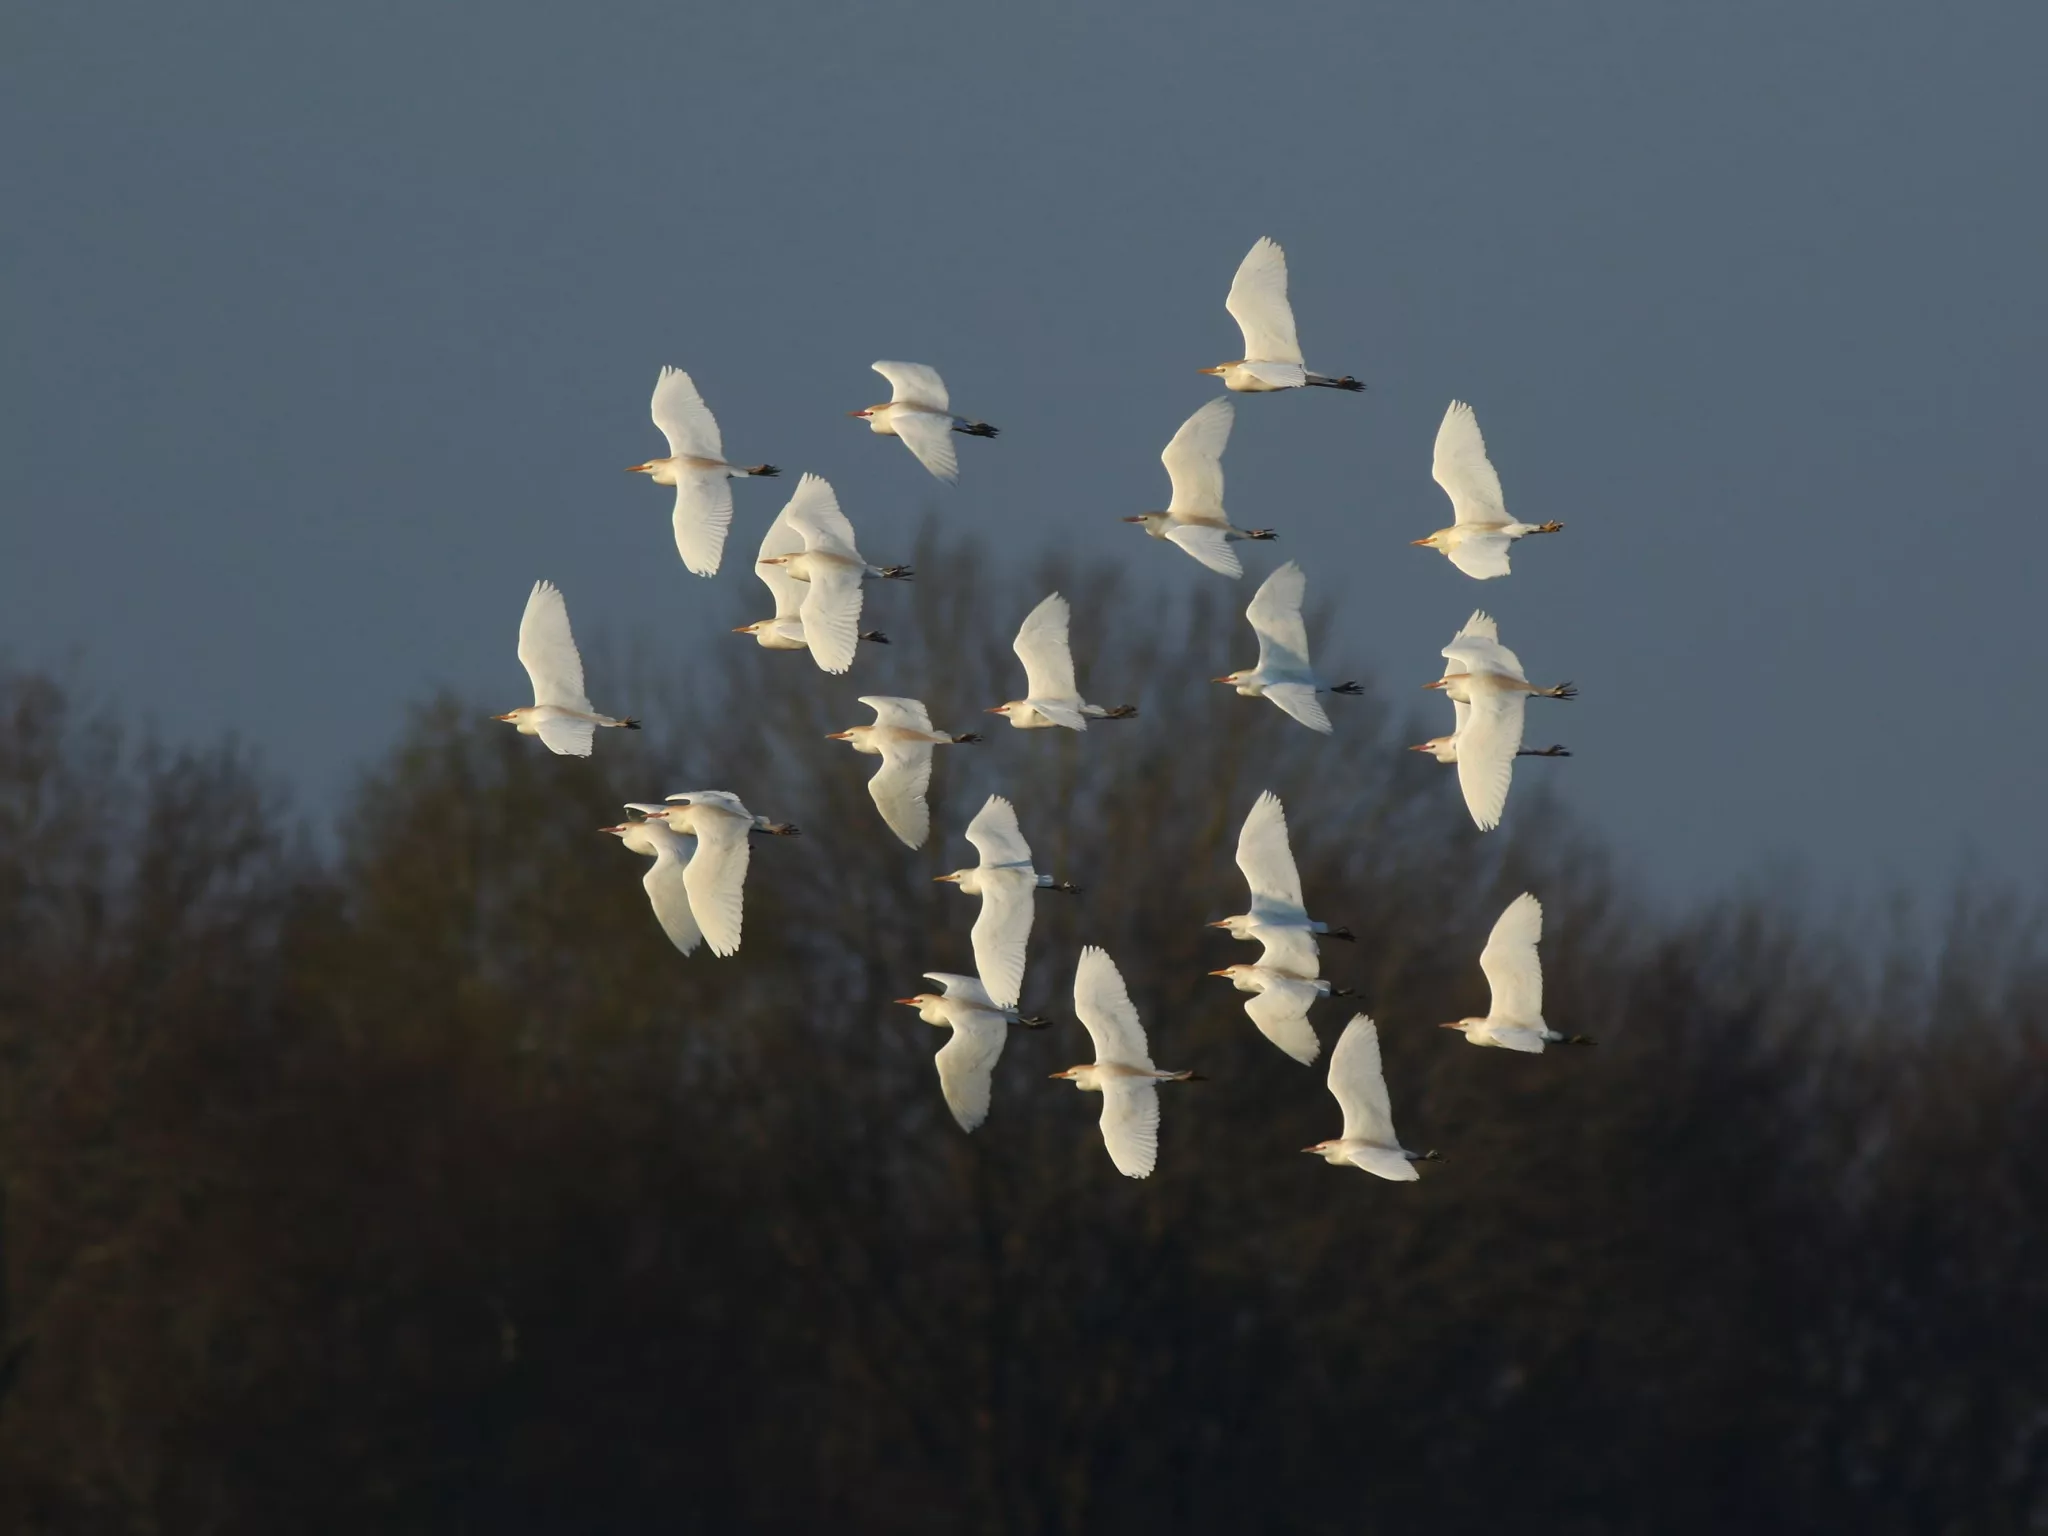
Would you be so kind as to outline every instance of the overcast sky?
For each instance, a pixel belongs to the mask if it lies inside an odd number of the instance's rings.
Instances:
[[[2039,629],[2048,253],[2043,166],[2048,7],[1903,4],[1213,4],[202,4],[40,6],[15,12],[0,58],[10,310],[0,546],[0,652],[60,665],[177,734],[239,733],[311,794],[333,793],[394,736],[407,702],[445,684],[504,709],[522,700],[512,636],[533,578],[559,581],[582,632],[695,647],[790,484],[739,486],[734,541],[715,586],[683,572],[667,533],[667,495],[620,471],[660,449],[645,407],[658,364],[690,368],[719,412],[730,451],[833,478],[871,554],[893,554],[933,504],[1011,551],[1062,541],[1170,584],[1220,580],[1114,520],[1161,500],[1160,445],[1216,385],[1193,370],[1237,353],[1222,295],[1257,235],[1284,242],[1310,365],[1367,377],[1371,392],[1244,399],[1227,466],[1233,513],[1284,532],[1253,564],[1299,555],[1339,612],[1326,670],[1416,685],[1470,609],[1484,603],[1539,680],[1576,679],[1584,693],[1531,729],[1580,753],[1546,774],[1661,891],[1686,896],[1776,864],[1848,893],[1952,875],[1968,852],[2031,882],[2048,857]],[[1407,542],[1446,520],[1428,473],[1434,427],[1453,397],[1474,403],[1515,512],[1568,530],[1518,549],[1511,579],[1476,584]],[[877,398],[874,357],[928,360],[1002,440],[962,443],[963,484],[949,492],[841,413]]]

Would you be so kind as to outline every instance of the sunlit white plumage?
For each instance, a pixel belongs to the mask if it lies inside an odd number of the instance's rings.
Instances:
[[[1532,695],[1565,700],[1576,697],[1576,689],[1568,683],[1541,689],[1529,683],[1517,655],[1499,642],[1495,620],[1477,610],[1441,653],[1448,660],[1443,676],[1426,686],[1443,691],[1454,703],[1455,726],[1449,754],[1438,752],[1439,760],[1455,762],[1461,791],[1473,820],[1482,831],[1497,827],[1503,815],[1515,758],[1521,754],[1526,700]]]
[[[1071,893],[1079,889],[1036,871],[1011,801],[992,794],[964,832],[979,856],[977,865],[934,877],[937,881],[955,883],[962,892],[979,897],[981,907],[970,934],[977,972],[997,1006],[1014,1007],[1020,998],[1036,889],[1047,888]]]
[[[1210,971],[1209,975],[1229,979],[1237,990],[1254,994],[1244,1004],[1245,1012],[1262,1034],[1289,1056],[1306,1065],[1320,1053],[1320,1043],[1307,1015],[1318,997],[1333,995],[1330,981],[1305,979],[1282,970],[1257,965],[1239,964]]]
[[[1014,728],[1031,729],[1058,727],[1085,732],[1089,718],[1121,719],[1137,715],[1135,706],[1106,707],[1085,702],[1078,692],[1070,641],[1070,609],[1067,600],[1056,591],[1038,604],[1025,619],[1012,647],[1026,668],[1026,696],[990,708],[988,712],[1005,716]]]
[[[1124,521],[1142,525],[1148,536],[1171,541],[1208,568],[1235,579],[1242,575],[1242,563],[1230,543],[1245,540],[1266,541],[1277,537],[1271,529],[1243,529],[1231,523],[1223,505],[1224,480],[1221,461],[1234,422],[1235,408],[1229,398],[1218,398],[1198,409],[1180,428],[1160,455],[1173,488],[1168,508],[1124,517]]]
[[[1472,407],[1456,400],[1448,408],[1435,440],[1432,476],[1452,500],[1454,523],[1412,543],[1440,551],[1464,574],[1483,581],[1510,574],[1509,550],[1513,542],[1528,535],[1559,532],[1563,525],[1554,521],[1534,526],[1511,518],[1506,511],[1501,482],[1488,456]]]
[[[1245,613],[1260,643],[1257,666],[1233,672],[1211,681],[1232,685],[1240,695],[1266,698],[1295,720],[1322,734],[1330,734],[1333,728],[1318,698],[1319,693],[1361,694],[1363,688],[1355,682],[1324,684],[1311,668],[1303,610],[1305,575],[1298,564],[1291,561],[1272,572],[1258,590]]]
[[[927,795],[932,768],[932,750],[935,745],[980,742],[980,736],[970,733],[957,735],[933,730],[925,704],[915,699],[889,696],[863,696],[857,701],[875,710],[876,722],[829,734],[827,739],[847,741],[858,752],[882,756],[882,765],[868,783],[870,794],[888,827],[910,848],[921,847],[929,835],[930,816]]]
[[[1320,1155],[1333,1165],[1350,1164],[1391,1181],[1415,1181],[1419,1175],[1414,1162],[1441,1160],[1435,1152],[1415,1153],[1402,1148],[1394,1131],[1376,1027],[1370,1018],[1361,1013],[1352,1018],[1331,1054],[1328,1085],[1343,1114],[1342,1136],[1302,1150]]]
[[[708,577],[718,571],[733,509],[731,478],[778,475],[775,465],[736,466],[725,461],[718,423],[687,373],[672,367],[662,368],[650,403],[652,419],[669,443],[669,456],[629,467],[629,472],[646,473],[654,483],[676,487],[673,523],[676,546],[688,570]]]
[[[907,566],[871,566],[857,548],[853,528],[840,507],[832,486],[821,477],[806,473],[777,519],[789,531],[775,537],[776,551],[762,550],[755,567],[767,581],[770,573],[779,573],[806,588],[796,603],[796,616],[804,641],[821,669],[834,674],[850,669],[860,634],[864,582],[874,579],[903,579],[913,574]],[[778,602],[778,621],[791,594],[770,583]],[[785,548],[792,532],[800,543],[798,549]]]
[[[769,591],[775,603],[774,617],[734,628],[734,633],[751,635],[764,648],[780,650],[805,650],[810,648],[802,616],[803,603],[813,592],[813,583],[795,578],[787,569],[787,559],[805,552],[804,534],[791,517],[791,509],[806,492],[801,482],[797,493],[769,525],[757,555],[756,574]],[[879,631],[860,631],[856,638],[874,643],[888,643],[888,637]],[[819,659],[819,666],[826,671],[845,670],[832,668]],[[837,591],[828,577],[824,589]],[[831,488],[820,480],[826,495]]]
[[[951,1037],[934,1057],[944,1099],[963,1131],[972,1132],[988,1117],[993,1070],[1006,1042],[1009,1025],[1018,1024],[1034,1029],[1045,1027],[1046,1021],[1021,1015],[1014,1008],[996,1004],[978,977],[951,973],[923,973],[943,988],[943,994],[922,993],[894,1000],[900,1004],[916,1007],[923,1022],[951,1029]]]
[[[1305,368],[1289,297],[1286,259],[1280,244],[1262,236],[1239,264],[1225,305],[1243,335],[1243,358],[1198,371],[1220,376],[1227,389],[1239,392],[1266,392],[1314,385],[1358,392],[1366,386],[1348,375],[1341,378],[1313,373]]]
[[[564,596],[551,582],[536,582],[522,616],[517,654],[531,681],[536,703],[493,717],[515,725],[520,734],[537,735],[552,753],[589,757],[597,727],[640,728],[637,719],[612,717],[593,712],[586,694],[583,668],[570,626]]]
[[[664,818],[616,824],[600,830],[620,838],[628,850],[654,859],[643,877],[643,885],[659,925],[676,948],[685,956],[694,952],[703,936],[691,910],[685,878],[686,867],[694,850],[692,843],[669,827]]]
[[[1132,1178],[1148,1177],[1156,1165],[1159,1112],[1155,1088],[1160,1081],[1186,1081],[1196,1075],[1189,1071],[1163,1071],[1153,1065],[1145,1032],[1116,966],[1101,948],[1084,947],[1076,972],[1075,1010],[1094,1044],[1095,1060],[1050,1075],[1074,1082],[1079,1090],[1103,1094],[1100,1128],[1110,1158],[1119,1171]]]
[[[684,868],[681,879],[693,917],[714,955],[728,956],[740,948],[743,919],[743,891],[751,857],[750,833],[796,836],[795,827],[755,815],[730,791],[700,790],[670,795],[660,804],[634,803],[628,807],[664,824],[673,834],[695,838],[697,846]]]
[[[1439,1027],[1461,1031],[1472,1044],[1541,1054],[1546,1043],[1592,1044],[1583,1036],[1566,1036],[1548,1027],[1542,1015],[1543,979],[1538,947],[1542,932],[1542,906],[1534,894],[1524,893],[1511,902],[1495,923],[1479,959],[1491,993],[1488,1015],[1446,1023]]]
[[[936,370],[924,364],[877,360],[871,367],[892,384],[892,400],[848,414],[867,421],[875,434],[897,436],[933,476],[948,483],[957,481],[958,469],[953,433],[992,439],[1000,434],[993,426],[956,415],[951,410],[948,390]]]
[[[1307,917],[1298,869],[1291,849],[1282,801],[1269,790],[1261,794],[1242,825],[1235,859],[1250,888],[1251,902],[1248,912],[1214,921],[1207,926],[1225,928],[1238,940],[1258,940],[1263,947],[1259,968],[1312,983],[1320,971],[1315,934],[1351,940],[1351,932]]]

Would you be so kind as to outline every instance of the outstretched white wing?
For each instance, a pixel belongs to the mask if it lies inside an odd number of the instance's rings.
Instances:
[[[805,549],[838,555],[848,559],[859,560],[853,527],[840,508],[833,487],[821,477],[806,472],[800,479],[795,491],[781,514],[798,531]]]
[[[1448,408],[1435,440],[1432,476],[1452,501],[1456,526],[1497,527],[1510,523],[1499,478],[1487,455],[1475,413],[1467,403],[1454,401]]]
[[[720,811],[702,807],[691,819],[699,847],[685,868],[684,879],[692,911],[714,955],[731,955],[740,947],[743,911],[743,888],[750,857],[748,820]]]
[[[1116,1077],[1105,1080],[1102,1089],[1103,1103],[1099,1122],[1106,1149],[1117,1170],[1131,1178],[1146,1178],[1156,1167],[1159,1114],[1156,1085],[1152,1079]]]
[[[1076,1013],[1094,1043],[1096,1064],[1111,1063],[1148,1070],[1153,1068],[1145,1033],[1116,965],[1101,947],[1084,947],[1077,968],[1074,997]]]
[[[1180,524],[1168,530],[1165,537],[1208,568],[1229,577],[1240,578],[1243,570],[1240,559],[1230,545],[1226,530],[1218,526],[1201,524]]]
[[[966,828],[965,836],[978,851],[981,868],[1016,865],[1029,869],[1032,854],[1021,832],[1013,803],[1003,797],[992,794]]]
[[[1298,928],[1262,928],[1254,936],[1261,944],[1262,951],[1258,963],[1261,968],[1304,980],[1316,980],[1319,969],[1318,953],[1314,937],[1309,930]]]
[[[722,463],[723,453],[720,430],[714,417],[688,374],[680,369],[665,366],[661,370],[652,396],[651,411],[653,421],[668,442],[671,457],[697,458]]]
[[[1079,697],[1070,645],[1070,606],[1065,598],[1054,591],[1026,616],[1012,647],[1026,669],[1026,694],[1031,700],[1069,701]]]
[[[550,582],[542,580],[533,587],[521,621],[517,653],[532,683],[536,705],[551,705],[570,710],[588,712],[590,708],[585,689],[583,669],[570,626],[563,594]]]
[[[873,710],[876,716],[875,725],[932,733],[933,729],[927,709],[923,702],[917,699],[895,696],[860,696],[857,701]]]
[[[958,464],[950,417],[915,411],[891,412],[889,423],[895,434],[934,477],[949,484],[958,480]]]
[[[1526,677],[1517,655],[1498,641],[1497,623],[1483,611],[1476,611],[1440,654],[1455,665],[1446,668],[1446,677],[1461,672],[1490,673],[1525,681]]]
[[[683,955],[691,955],[701,942],[702,934],[689,903],[682,840],[659,822],[647,823],[647,835],[656,849],[654,862],[643,877],[643,885],[658,922],[669,939]]]
[[[1526,695],[1488,687],[1473,692],[1466,717],[1455,740],[1459,786],[1471,815],[1479,830],[1489,830],[1500,824],[1510,787],[1514,761],[1522,741]]]
[[[1495,579],[1511,574],[1509,553],[1513,541],[1505,534],[1488,532],[1463,537],[1448,553],[1448,559],[1463,573],[1477,580]]]
[[[1332,733],[1333,728],[1313,686],[1305,683],[1276,683],[1265,685],[1262,695],[1298,722],[1320,733],[1327,735]]]
[[[925,364],[890,361],[877,361],[870,366],[890,383],[892,390],[892,402],[914,404],[940,413],[951,414],[947,388],[936,370]]]
[[[1173,489],[1167,512],[1176,516],[1204,515],[1222,518],[1224,482],[1221,460],[1234,423],[1235,407],[1228,397],[1218,397],[1194,412],[1181,426],[1160,455]]]
[[[1262,1034],[1289,1056],[1302,1064],[1310,1064],[1320,1052],[1320,1043],[1308,1018],[1309,1006],[1318,992],[1312,984],[1280,982],[1247,999],[1244,1006],[1246,1013]]]
[[[814,568],[798,607],[806,644],[818,666],[829,673],[839,674],[851,669],[858,643],[860,617],[864,600],[861,569],[835,561]]]
[[[716,575],[722,560],[722,552],[734,511],[730,479],[725,469],[705,469],[683,466],[678,468],[672,523],[677,549],[687,569],[700,576]]]
[[[1389,1147],[1397,1145],[1382,1067],[1377,1027],[1367,1015],[1360,1013],[1349,1022],[1331,1053],[1328,1085],[1343,1114],[1343,1140],[1358,1140]]]
[[[1542,906],[1534,894],[1524,893],[1511,902],[1496,922],[1479,960],[1491,991],[1490,1020],[1535,1027],[1542,1022],[1542,972],[1537,947],[1542,931]]]
[[[937,1052],[934,1059],[946,1103],[963,1131],[971,1132],[986,1120],[990,1106],[993,1070],[1007,1040],[1007,1024],[999,1014],[961,1009],[951,1010],[952,1038]]]
[[[789,576],[784,566],[758,563],[774,557],[785,557],[803,551],[804,537],[789,517],[789,507],[785,506],[768,527],[757,554],[756,575],[769,590],[774,601],[776,620],[797,618],[808,585]]]
[[[993,1006],[979,978],[961,973],[928,972],[923,974],[926,979],[939,983],[948,998],[959,998],[981,1007]]]
[[[1239,265],[1225,305],[1242,330],[1245,360],[1303,364],[1287,289],[1287,271],[1283,248],[1268,237],[1261,237]]]
[[[1299,921],[1305,916],[1302,886],[1292,849],[1282,801],[1270,790],[1261,794],[1242,824],[1235,859],[1248,885],[1252,896],[1251,913],[1256,919]]]
[[[999,1007],[1016,1007],[1019,1002],[1034,911],[1035,876],[1022,869],[984,870],[979,874],[980,909],[970,934],[977,969],[993,1002]]]
[[[932,769],[932,743],[882,739],[880,743],[882,765],[869,781],[869,792],[887,825],[910,848],[920,848],[929,836],[930,816],[927,796]]]
[[[1258,670],[1271,674],[1292,675],[1306,678],[1309,674],[1308,642],[1302,612],[1305,591],[1305,575],[1297,562],[1289,561],[1271,573],[1259,588],[1245,613],[1259,640]]]

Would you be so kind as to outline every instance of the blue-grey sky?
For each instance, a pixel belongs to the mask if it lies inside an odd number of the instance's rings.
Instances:
[[[655,636],[685,655],[750,574],[746,557],[791,483],[739,485],[734,539],[715,587],[683,572],[667,531],[668,494],[620,471],[660,449],[645,408],[658,364],[687,366],[717,409],[731,453],[830,476],[872,556],[894,557],[930,505],[1020,552],[1058,541],[1180,583],[1219,580],[1114,519],[1161,501],[1160,445],[1215,386],[1193,370],[1236,353],[1222,295],[1255,236],[1284,242],[1310,364],[1367,377],[1371,393],[1244,399],[1227,466],[1238,521],[1275,525],[1339,609],[1326,670],[1419,685],[1465,614],[1483,603],[1540,679],[1575,678],[1584,695],[1531,727],[1580,753],[1546,774],[1660,890],[1686,895],[1788,857],[1841,891],[1951,874],[1967,849],[2029,879],[2048,859],[2038,627],[2048,224],[2042,191],[2048,8],[1906,4],[891,4],[200,4],[18,9],[0,57],[10,331],[0,547],[0,648],[18,661],[69,661],[110,699],[181,733],[238,732],[311,793],[335,792],[395,734],[407,702],[444,683],[508,708],[523,697],[511,640],[532,579],[559,581],[585,638]],[[1408,542],[1446,520],[1428,473],[1434,427],[1452,397],[1474,402],[1514,510],[1568,531],[1520,548],[1509,580],[1475,584]],[[841,412],[879,398],[873,357],[929,360],[1002,440],[962,443],[963,484],[949,492]]]

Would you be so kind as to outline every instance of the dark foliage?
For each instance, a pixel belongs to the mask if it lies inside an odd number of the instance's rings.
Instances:
[[[869,615],[896,639],[841,680],[733,637],[728,691],[694,697],[642,661],[603,689],[650,724],[584,762],[554,758],[455,699],[433,703],[342,820],[337,857],[310,854],[239,755],[136,753],[33,676],[0,690],[0,1234],[0,1522],[14,1533],[1049,1532],[2023,1532],[2048,1522],[2048,976],[2010,903],[1962,902],[1935,964],[1846,953],[1764,904],[1670,925],[1646,913],[1540,794],[1553,763],[1524,763],[1508,830],[1482,837],[1465,822],[1446,769],[1404,752],[1383,699],[1333,700],[1334,743],[1200,680],[1246,659],[1234,585],[1162,614],[1099,581],[1067,582],[1089,696],[1144,711],[1086,734],[1008,731],[940,754],[932,844],[913,854],[887,836],[864,793],[873,763],[819,737],[865,718],[856,691],[917,694],[955,731],[1018,687],[1007,634],[1055,578],[1000,584],[959,549],[923,548],[916,585],[873,592]],[[1321,1078],[1263,1043],[1212,968],[1244,954],[1201,922],[1238,907],[1234,829],[1260,788],[1285,796],[1312,906],[1357,930],[1326,962],[1381,1022],[1398,1124],[1450,1160],[1397,1187],[1298,1154],[1337,1127]],[[1010,1042],[989,1124],[969,1139],[946,1116],[928,1059],[942,1037],[890,1003],[930,968],[968,969],[972,903],[929,876],[970,860],[959,829],[991,789],[1013,796],[1040,861],[1087,892],[1041,899],[1025,1005],[1064,1022]],[[724,786],[806,834],[756,848],[740,956],[679,958],[646,912],[636,860],[597,832],[624,799]],[[1165,1095],[1160,1171],[1140,1185],[1110,1168],[1087,1100],[1045,1074],[1088,1055],[1066,993],[1080,943],[1103,943],[1122,966],[1162,1062],[1212,1079]],[[1603,1044],[1534,1058],[1474,1049],[1430,1026],[1484,1005],[1474,955],[1499,907],[1525,887],[1545,898],[1550,1014]],[[1350,1009],[1318,1009],[1326,1043]]]

